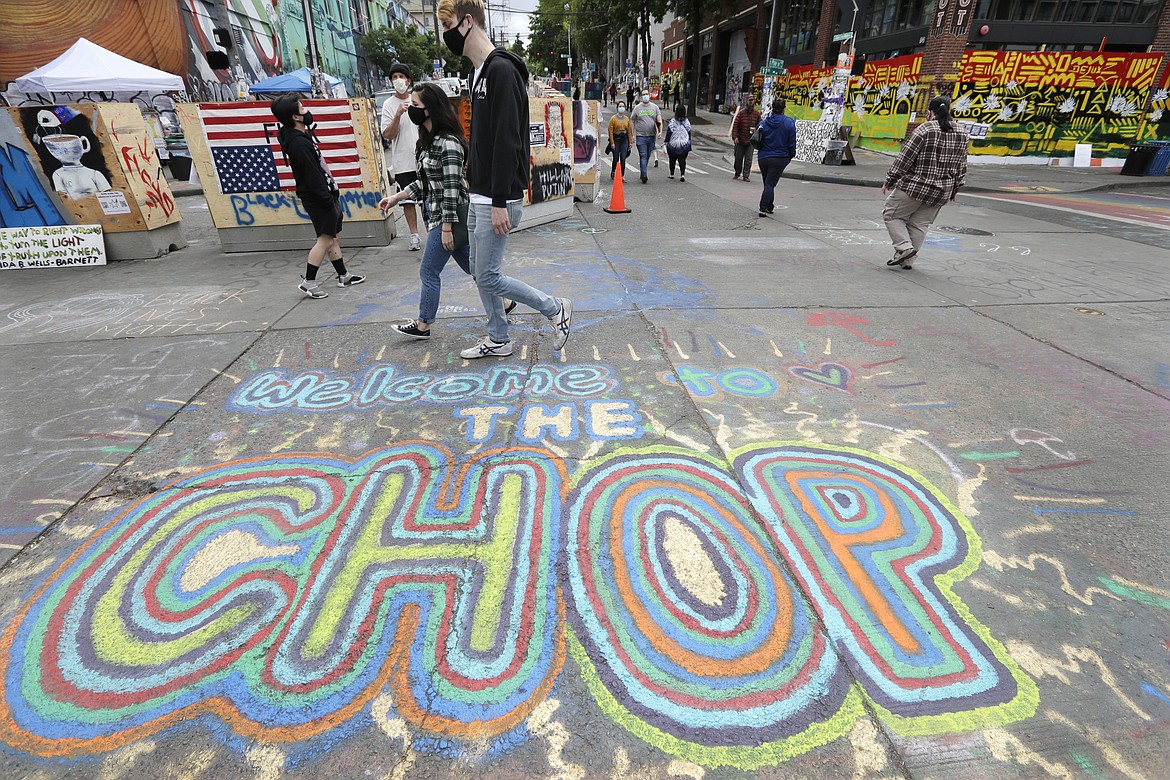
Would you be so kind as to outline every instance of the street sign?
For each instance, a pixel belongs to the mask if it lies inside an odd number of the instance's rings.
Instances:
[[[569,54],[561,54],[563,55],[559,55],[563,58],[570,58],[571,55]]]
[[[781,76],[783,68],[769,67],[762,67],[759,71],[761,75],[768,76]]]
[[[832,41],[835,42],[840,42],[848,40],[852,38],[854,34],[853,32],[848,32],[844,33],[841,33],[833,36]]]
[[[780,59],[770,58],[768,61],[768,65],[767,67],[775,69],[780,69],[784,67],[784,61]]]

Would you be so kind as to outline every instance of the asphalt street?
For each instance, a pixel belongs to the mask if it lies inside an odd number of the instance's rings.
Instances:
[[[877,189],[782,179],[774,217],[758,218],[759,183],[732,181],[723,146],[700,141],[683,182],[667,179],[665,155],[645,186],[629,175],[626,216],[604,213],[610,185],[568,219],[511,235],[506,265],[516,277],[575,302],[572,338],[555,353],[547,320],[521,307],[512,317],[512,357],[463,362],[457,353],[484,333],[475,284],[450,263],[432,339],[409,342],[389,327],[417,314],[419,257],[402,241],[346,254],[365,285],[331,291],[324,301],[298,295],[303,254],[223,254],[202,197],[179,198],[188,247],[165,258],[82,269],[6,272],[0,291],[0,340],[6,401],[0,423],[0,544],[9,560],[0,571],[0,776],[7,778],[843,778],[1164,778],[1170,738],[1170,479],[1170,253],[1163,188],[1131,193],[965,195],[944,209],[912,271],[892,270]]]

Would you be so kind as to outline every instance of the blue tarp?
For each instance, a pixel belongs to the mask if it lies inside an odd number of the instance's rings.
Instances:
[[[303,67],[295,71],[268,78],[250,86],[248,91],[253,94],[262,94],[286,92],[297,92],[312,93],[310,68]],[[331,89],[343,83],[341,79],[325,74],[325,78]]]

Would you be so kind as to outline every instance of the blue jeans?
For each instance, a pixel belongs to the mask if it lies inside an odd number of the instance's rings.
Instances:
[[[441,274],[450,258],[454,256],[457,263],[465,273],[469,273],[469,246],[461,247],[451,252],[442,247],[442,224],[438,224],[428,232],[420,269],[420,277],[422,282],[419,307],[419,322],[430,324],[434,322],[440,298],[441,288]]]
[[[763,179],[763,187],[759,207],[760,212],[770,213],[774,212],[774,191],[782,173],[793,158],[769,157],[756,160]]]
[[[470,262],[471,273],[475,279],[488,320],[488,336],[497,343],[509,342],[507,318],[503,310],[503,297],[523,304],[551,318],[560,312],[560,304],[558,299],[502,273],[502,264],[507,235],[499,236],[494,232],[491,220],[492,205],[472,203],[469,208]],[[522,205],[518,202],[506,206],[511,225],[514,229],[522,219]]]
[[[640,162],[640,175],[644,177],[647,176],[647,171],[648,163],[656,145],[656,136],[636,136],[636,144],[639,152]]]

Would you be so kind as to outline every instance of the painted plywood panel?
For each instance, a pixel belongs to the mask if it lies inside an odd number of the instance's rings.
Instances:
[[[39,175],[29,176],[27,171],[20,175],[21,187],[38,187],[45,181],[53,196],[42,190],[42,194],[54,203],[62,222],[53,221],[45,224],[100,224],[107,233],[142,231],[177,222],[180,218],[153,145],[137,107],[129,104],[86,103],[76,104],[11,107],[4,109],[12,124],[5,141],[10,157],[18,147],[21,161],[36,168]],[[17,198],[9,193],[12,211],[21,208]]]
[[[266,101],[243,101],[232,103],[181,104],[177,109],[215,227],[220,229],[241,227],[293,225],[310,222],[295,193],[295,184],[278,145],[278,125]],[[305,100],[303,105],[317,117],[317,135],[340,191],[342,207],[346,221],[384,221],[377,205],[384,193],[385,167],[372,100],[363,98],[343,100]],[[231,126],[236,138],[227,137],[221,130]]]

